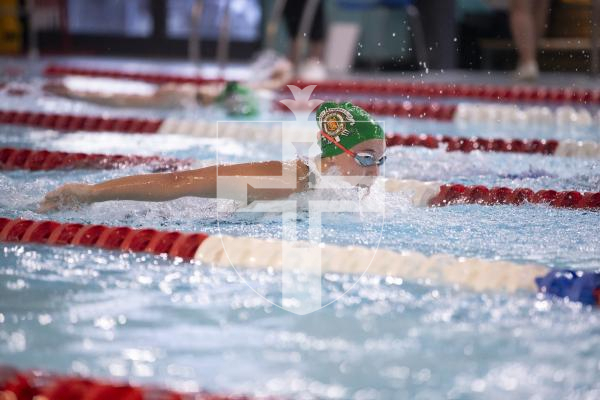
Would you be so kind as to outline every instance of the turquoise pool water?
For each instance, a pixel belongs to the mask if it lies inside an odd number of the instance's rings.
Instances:
[[[157,257],[85,249],[3,244],[0,259],[0,362],[15,366],[163,384],[181,390],[209,389],[222,392],[307,398],[522,399],[595,399],[600,397],[600,315],[597,310],[529,294],[475,293],[452,287],[380,277],[365,277],[336,303],[303,317],[283,311],[257,296],[235,272],[196,263],[184,263]],[[414,208],[402,194],[388,194],[381,247],[385,248],[536,263],[555,268],[600,269],[599,213],[529,205],[491,207],[467,205],[438,208]],[[462,154],[423,149],[390,148],[385,174],[389,177],[542,189],[600,190],[600,160],[484,153]],[[275,237],[281,234],[279,219],[271,215],[248,217],[233,213],[217,221],[215,200],[185,198],[166,203],[111,202],[50,214],[55,220],[230,234],[238,236]],[[209,162],[215,158],[216,141],[170,135],[141,136],[80,133],[66,135],[23,127],[0,126],[0,146],[127,154],[158,154]],[[1,172],[0,177],[0,216],[40,219],[48,216],[35,213],[36,204],[46,192],[63,183],[77,181],[94,182],[147,170],[138,167],[109,171]],[[100,112],[112,115],[157,115],[157,112],[111,109],[33,94],[20,98],[1,96],[3,107],[71,112]],[[532,133],[516,127],[508,132],[495,126],[473,126],[459,129],[451,124],[386,119],[388,130],[495,136],[504,133],[517,137]],[[278,145],[252,142],[243,139],[230,141],[219,156],[230,162],[278,158]],[[334,215],[324,218],[324,242],[336,244],[356,244],[356,224],[364,222],[359,215]],[[281,296],[280,275],[266,271],[242,272],[242,277],[274,302]],[[329,274],[322,278],[323,300],[334,299],[353,285],[356,276]],[[594,138],[594,131],[568,132],[541,129],[534,136],[550,138]],[[158,115],[192,118],[220,117],[208,110],[159,111]],[[379,232],[366,224],[362,233],[365,246],[376,246]],[[299,214],[300,227],[307,225],[307,214]],[[276,120],[281,115],[266,114]]]

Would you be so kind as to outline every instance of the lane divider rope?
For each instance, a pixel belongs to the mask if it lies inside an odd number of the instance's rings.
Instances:
[[[501,204],[520,205],[524,203],[541,204],[547,204],[554,207],[581,209],[595,209],[600,208],[600,192],[589,192],[542,190],[536,192],[527,188],[521,188],[513,189],[505,187],[498,187],[488,188],[482,185],[468,186],[457,184],[442,184],[438,182],[426,182],[411,180],[400,180],[386,179],[386,191],[410,193],[413,205],[421,207],[432,206],[443,206],[457,204],[475,204],[494,205]],[[152,156],[134,156],[55,152],[44,150],[38,150],[7,148],[0,148],[0,170],[25,169],[34,171],[60,169],[105,169],[118,168],[139,165],[148,165],[156,168],[171,169],[188,167],[192,165],[192,160],[183,160],[163,158]]]
[[[383,101],[363,102],[357,101],[355,102],[367,110],[376,114],[405,118],[419,118],[434,119],[453,122],[460,125],[473,124],[486,124],[514,126],[550,126],[588,128],[592,127],[600,123],[600,109],[594,114],[586,108],[577,109],[571,106],[560,106],[554,109],[544,106],[521,107],[511,104],[469,103],[447,104],[443,105],[433,102],[426,103]],[[12,87],[2,93],[11,96],[23,96],[29,91],[24,88]],[[287,112],[280,103],[274,101],[274,109]]]
[[[417,103],[406,101],[402,103],[388,102],[376,102],[370,103],[357,101],[356,103],[371,112],[381,115],[390,115],[401,118],[417,118],[434,119],[453,122],[460,125],[473,124],[488,124],[514,126],[549,126],[589,128],[600,123],[600,110],[595,115],[587,109],[576,109],[570,106],[562,106],[553,110],[547,107],[539,106],[522,108],[515,105],[458,103],[457,105],[442,105],[435,103]],[[22,96],[27,94],[27,89],[13,88],[3,93],[10,96]],[[274,102],[274,108],[283,111],[287,111],[278,104]]]
[[[151,385],[145,386],[137,386],[126,383],[117,383],[106,380],[86,377],[60,375],[37,369],[25,371],[20,371],[9,366],[0,365],[0,399],[7,400],[30,400],[34,399],[47,400],[172,400],[251,400],[249,396],[234,396],[215,394],[207,392],[191,393],[181,393]]]
[[[217,267],[230,268],[232,264],[241,268],[282,270],[282,252],[293,252],[295,248],[312,248],[311,252],[321,252],[322,272],[360,274],[369,266],[368,274],[394,277],[415,281],[426,280],[434,283],[454,285],[476,291],[500,291],[512,293],[518,291],[540,292],[563,297],[586,304],[600,304],[600,273],[565,270],[557,271],[538,265],[459,257],[446,254],[427,256],[416,252],[366,248],[353,246],[315,245],[302,242],[286,242],[264,239],[223,236],[211,236],[201,233],[185,233],[132,228],[32,220],[0,218],[0,242],[33,243],[51,245],[75,245],[114,250],[163,254],[188,260],[195,260]],[[302,268],[302,260],[298,260],[298,265],[290,265],[285,268]]]
[[[362,101],[358,100],[353,102],[367,111],[377,115],[387,115],[400,118],[430,119],[454,123],[459,125],[474,124],[491,124],[495,125],[502,124],[510,126],[551,126],[589,128],[600,123],[600,110],[595,116],[585,108],[576,109],[570,106],[562,106],[555,109],[540,106],[530,107],[520,107],[515,105],[470,103],[444,104],[432,102],[420,102],[406,101],[400,102],[389,100]],[[275,109],[285,112],[291,111],[287,107],[278,102],[274,102]]]
[[[503,139],[497,138],[493,139],[473,137],[463,137],[423,134],[391,134],[386,136],[386,142],[387,146],[425,147],[425,148],[436,149],[445,146],[446,151],[453,152],[457,151],[466,153],[478,150],[488,152],[509,152],[554,155],[559,147],[562,143],[554,139],[545,140],[531,139],[533,140],[513,139]],[[598,145],[590,141],[588,146],[597,151]]]
[[[386,192],[404,192],[412,194],[411,200],[413,205],[421,207],[432,206],[443,206],[457,204],[475,204],[494,205],[501,204],[520,205],[524,203],[543,204],[561,208],[588,209],[595,209],[600,208],[600,192],[590,192],[582,193],[575,191],[540,190],[536,192],[527,188],[516,188],[498,187],[488,188],[482,185],[468,186],[457,184],[442,184],[438,182],[426,182],[411,180],[400,180],[386,179]],[[56,152],[41,150],[6,148],[0,148],[0,170],[25,169],[34,171],[60,169],[105,169],[118,168],[139,165],[148,165],[155,168],[168,169],[182,168],[191,166],[193,161],[163,158],[152,156],[133,156]]]
[[[32,126],[42,128],[63,131],[99,131],[133,133],[156,133],[163,123],[163,119],[129,118],[120,118],[70,114],[37,112],[6,110],[0,110],[0,123],[4,124]]]
[[[139,165],[148,165],[155,169],[167,170],[183,168],[192,165],[192,160],[183,160],[153,156],[142,156],[120,155],[73,153],[67,152],[0,147],[0,170],[5,170],[24,169],[33,171],[63,169],[109,169],[136,166]]]
[[[268,141],[276,140],[281,137],[281,125],[276,122],[229,122],[218,124],[213,121],[197,121],[174,118],[158,119],[114,118],[89,115],[78,115],[5,110],[0,110],[0,123],[16,125],[25,125],[66,132],[70,131],[136,133],[148,133],[176,134],[209,138],[217,138],[217,128],[219,137]],[[561,156],[595,158],[600,158],[600,143],[588,141],[565,140],[561,141],[532,139],[504,139],[470,138],[434,135],[412,135],[392,134],[387,137],[387,146],[418,146],[430,148],[437,148],[445,144],[448,151],[459,151],[468,152],[476,150],[502,152],[533,153]]]
[[[534,191],[528,188],[488,187],[481,185],[444,184],[439,182],[425,182],[413,180],[402,180],[386,179],[386,192],[403,192],[412,194],[410,198],[413,205],[420,207],[434,206],[444,206],[460,204],[503,205],[543,204],[559,208],[584,209],[600,209],[600,192],[590,192],[543,190]]]
[[[374,101],[370,102],[357,100],[352,103],[373,114],[380,115],[387,115],[402,118],[431,119],[450,122],[454,119],[457,108],[457,104],[444,104],[432,102],[419,102],[405,101],[401,102],[391,101]],[[274,108],[283,112],[291,112],[290,108],[279,102],[273,102]]]
[[[317,92],[328,93],[393,95],[398,96],[404,95],[409,96],[433,98],[464,98],[495,101],[572,103],[583,104],[600,104],[600,89],[585,89],[512,85],[508,86],[446,83],[432,83],[397,81],[366,81],[362,80],[354,81],[328,80],[330,81],[308,82],[296,81],[290,83],[303,87],[311,85],[317,85]],[[95,77],[106,77],[128,79],[156,83],[192,83],[199,84],[221,80],[175,74],[133,72],[72,66],[48,65],[44,71],[47,76],[77,75]]]
[[[518,153],[552,155],[564,157],[600,158],[600,143],[590,141],[542,139],[515,139],[449,136],[424,134],[391,134],[386,136],[387,146],[423,147],[433,149],[444,148],[449,152],[463,152],[468,153],[473,151]]]
[[[294,83],[301,88],[311,85],[317,85],[316,91],[324,93],[338,93],[351,94],[408,96],[432,98],[464,98],[491,101],[516,102],[549,102],[566,104],[570,103],[587,104],[600,104],[600,89],[586,89],[515,85],[509,86],[482,84],[436,83],[398,81],[359,81],[298,82]]]

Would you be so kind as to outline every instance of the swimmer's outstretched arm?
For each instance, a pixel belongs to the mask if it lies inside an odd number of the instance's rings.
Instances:
[[[73,99],[87,101],[103,105],[118,107],[178,107],[199,102],[206,104],[213,103],[223,89],[223,84],[219,83],[211,84],[213,83],[200,86],[188,84],[166,84],[158,86],[155,92],[151,94],[142,94],[106,93],[71,89],[59,81],[45,86],[45,90],[53,94]]]
[[[158,91],[153,94],[145,95],[116,93],[106,93],[80,90],[76,90],[68,87],[61,82],[55,82],[45,85],[44,89],[49,92],[55,95],[77,100],[89,101],[94,103],[116,107],[150,107],[165,106],[168,105],[157,96]]]
[[[47,212],[63,207],[70,207],[83,203],[91,203],[115,200],[154,201],[167,201],[188,196],[215,198],[217,194],[217,166],[185,171],[168,173],[137,175],[119,178],[92,185],[84,184],[67,184],[46,195],[39,208],[38,212]],[[252,163],[218,166],[218,176],[239,176],[244,177],[259,176],[270,182],[269,186],[278,187],[292,186],[286,180],[284,170],[296,180],[292,189],[260,189],[248,188],[248,198],[249,202],[256,200],[267,200],[284,198],[295,192],[304,190],[307,184],[307,167],[301,162],[282,163],[278,161]]]

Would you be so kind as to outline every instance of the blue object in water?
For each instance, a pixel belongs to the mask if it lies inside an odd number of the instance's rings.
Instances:
[[[600,305],[600,272],[587,272],[567,270],[549,272],[545,277],[536,278],[536,283],[542,292],[559,297],[566,298],[589,305]]]

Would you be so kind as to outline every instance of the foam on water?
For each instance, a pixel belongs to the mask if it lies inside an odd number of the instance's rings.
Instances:
[[[0,361],[23,368],[38,367],[55,371],[163,384],[182,390],[209,389],[230,392],[322,398],[506,399],[539,398],[594,399],[600,397],[600,315],[596,310],[529,294],[474,293],[456,288],[367,275],[340,300],[318,312],[302,317],[289,314],[257,296],[241,279],[274,301],[281,297],[281,275],[268,270],[237,272],[194,263],[183,263],[161,257],[74,248],[4,245],[0,254]],[[493,207],[470,205],[435,208],[414,208],[405,195],[388,193],[385,198],[385,220],[380,246],[385,248],[536,263],[555,268],[600,269],[598,213],[530,205]],[[108,171],[13,171],[0,173],[0,216],[183,230],[267,238],[281,237],[281,217],[270,212],[249,217],[230,201],[228,214],[217,218],[217,200],[185,198],[165,203],[107,202],[41,216],[34,211],[44,194],[62,184],[79,181],[91,183],[149,170],[140,167]],[[462,183],[598,191],[600,187],[600,161],[524,155],[483,153],[461,154],[439,150],[391,148],[384,173],[391,177]],[[154,154],[199,160],[200,166],[215,161],[217,141],[169,135],[142,136],[80,133],[64,135],[22,127],[0,127],[2,146],[133,154]],[[381,228],[368,214],[334,213],[323,217],[323,241],[334,244],[376,246]],[[230,140],[219,145],[220,161],[241,162],[281,158],[279,145]],[[35,101],[6,98],[20,108],[123,114],[100,106],[42,97]],[[323,303],[336,298],[351,287],[357,277],[327,273],[322,280]],[[457,133],[450,124],[393,120],[391,129]],[[297,223],[300,230],[308,229],[308,213],[300,208]],[[167,114],[201,118],[206,111],[185,110]],[[490,126],[487,132],[473,129],[464,133],[493,136],[499,128]],[[166,111],[140,113],[147,116],[166,115]],[[311,194],[301,194],[297,200],[312,200]]]
[[[54,370],[120,378],[128,377],[135,382],[158,382],[180,389],[194,390],[199,386],[213,390],[339,398],[385,397],[436,398],[524,398],[536,395],[563,398],[575,392],[591,400],[598,391],[598,316],[595,311],[526,296],[478,295],[450,288],[414,284],[392,279],[366,278],[332,306],[305,317],[292,316],[256,296],[232,270],[216,270],[203,265],[179,264],[158,257],[125,255],[96,251],[8,246],[0,256],[2,266],[0,349],[3,361],[21,367],[42,366]],[[245,272],[243,277],[262,292],[275,299],[280,291],[278,276],[267,271]],[[352,284],[352,277],[331,274],[322,278],[324,300],[337,297]]]

